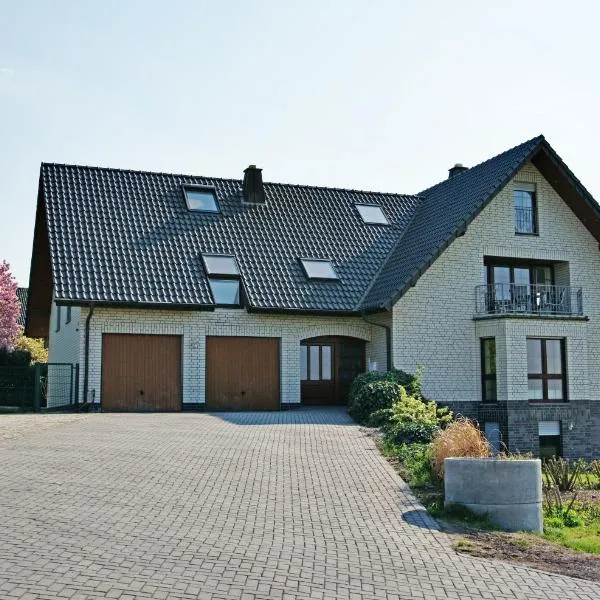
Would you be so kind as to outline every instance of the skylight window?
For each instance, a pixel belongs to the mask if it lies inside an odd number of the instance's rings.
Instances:
[[[220,212],[217,204],[215,192],[214,188],[200,187],[183,187],[188,210],[193,211],[216,213]]]
[[[209,278],[209,283],[215,304],[217,305],[240,306],[240,281],[237,279],[225,279]]]
[[[202,256],[206,270],[209,275],[232,276],[239,276],[240,274],[236,260],[234,256],[209,254],[203,254]]]
[[[370,224],[381,224],[388,225],[389,222],[382,210],[380,206],[376,205],[357,204],[356,207],[361,217],[365,223]]]
[[[330,261],[325,259],[300,259],[301,263],[306,275],[309,279],[322,280],[338,280],[339,278]]]
[[[235,257],[230,255],[220,254],[203,254],[202,257],[207,275],[209,284],[215,305],[220,306],[241,306],[241,292],[240,271]]]

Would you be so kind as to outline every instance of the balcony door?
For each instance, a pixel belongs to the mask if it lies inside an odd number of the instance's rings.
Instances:
[[[544,300],[544,294],[550,293],[550,287],[546,290],[543,286],[552,286],[554,279],[553,265],[544,264],[514,264],[488,263],[484,269],[485,282],[489,287],[488,308],[489,312],[502,312],[510,307],[510,312],[529,312]]]

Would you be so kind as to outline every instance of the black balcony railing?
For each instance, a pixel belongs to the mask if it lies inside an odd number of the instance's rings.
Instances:
[[[518,233],[534,234],[536,231],[535,212],[533,208],[515,207],[515,231]]]
[[[582,288],[574,288],[569,286],[551,285],[533,285],[499,284],[481,285],[476,287],[476,314],[500,314],[511,313],[553,315],[583,315],[583,297]]]

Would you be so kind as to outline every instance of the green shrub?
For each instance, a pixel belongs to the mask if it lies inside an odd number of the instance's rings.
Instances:
[[[434,401],[425,401],[409,394],[404,388],[400,386],[399,397],[388,409],[383,409],[373,414],[371,418],[371,422],[380,426],[390,442],[395,444],[410,443],[426,443],[430,441],[434,432],[451,421],[452,415],[448,409],[438,407]]]
[[[382,386],[368,387],[380,383],[390,383],[395,384],[394,389],[398,392],[399,386],[403,386],[409,394],[421,398],[421,369],[418,369],[416,374],[412,375],[396,369],[385,372],[375,371],[360,374],[354,379],[350,387],[348,412],[358,423],[367,424],[372,413],[379,410],[391,407],[397,396],[392,393],[392,386]]]
[[[31,361],[31,355],[28,351],[24,350],[14,350],[10,351],[5,348],[0,348],[0,366],[28,366]]]
[[[429,445],[416,443],[395,445],[387,442],[385,448],[385,452],[395,457],[400,461],[403,477],[411,487],[418,488],[437,483],[435,475],[432,470],[430,464]]]
[[[399,384],[388,380],[380,380],[361,386],[357,394],[353,403],[349,408],[349,413],[358,423],[370,425],[375,425],[370,419],[372,414],[389,407],[400,397],[400,391],[402,388]]]

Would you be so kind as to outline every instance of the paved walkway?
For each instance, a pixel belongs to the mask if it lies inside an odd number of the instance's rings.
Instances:
[[[54,417],[51,426],[41,417],[0,416],[0,595],[1,599],[117,598],[121,600],[142,599],[419,598],[428,599],[600,599],[599,585],[515,566],[457,555],[376,448],[373,442],[340,410],[312,410],[281,413],[195,414],[108,414]],[[20,435],[1,434],[18,425]],[[32,424],[42,418],[43,427]]]

